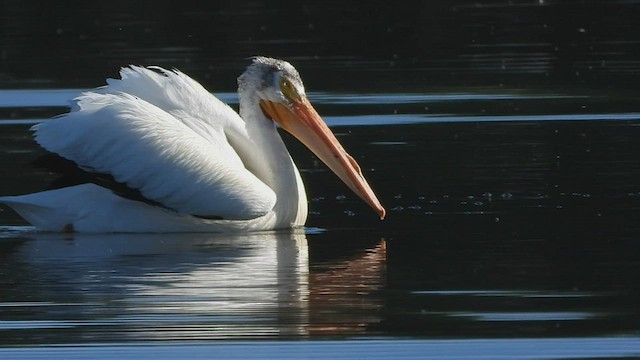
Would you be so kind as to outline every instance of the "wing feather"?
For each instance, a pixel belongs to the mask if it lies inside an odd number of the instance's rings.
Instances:
[[[160,67],[148,67],[131,66],[120,69],[121,79],[107,79],[107,86],[96,89],[96,92],[113,94],[126,93],[133,95],[150,103],[171,114],[201,136],[209,138],[211,129],[224,129],[225,132],[244,133],[244,121],[233,109],[210,93],[199,83],[178,70],[169,71]]]
[[[140,191],[144,196],[178,212],[205,217],[221,216],[226,219],[248,219],[262,216],[272,209],[276,200],[275,193],[244,167],[241,160],[226,139],[225,130],[235,119],[225,115],[227,111],[218,109],[217,118],[204,121],[199,116],[217,114],[205,109],[186,111],[184,106],[168,106],[175,100],[170,93],[178,91],[175,84],[164,89],[169,90],[165,98],[156,94],[152,103],[115,86],[109,91],[87,92],[78,97],[76,110],[55,119],[34,126],[36,141],[46,149],[73,161],[86,170],[111,174],[116,180]],[[216,108],[216,102],[205,106]],[[125,72],[123,79],[131,74]],[[199,101],[206,103],[206,98]],[[146,85],[136,84],[142,88]]]

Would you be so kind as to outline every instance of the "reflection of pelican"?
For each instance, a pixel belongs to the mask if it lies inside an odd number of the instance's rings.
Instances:
[[[384,304],[380,292],[384,286],[384,280],[386,276],[386,243],[383,239],[378,244],[359,253],[354,257],[343,261],[333,262],[328,266],[310,272],[309,281],[309,323],[308,332],[312,335],[342,335],[368,332],[371,326],[379,323],[382,319],[381,310]]]
[[[5,251],[5,261],[21,269],[19,273],[7,274],[16,286],[2,292],[0,299],[26,299],[21,310],[32,315],[20,318],[25,324],[41,322],[47,327],[62,328],[73,326],[75,335],[60,333],[54,336],[75,336],[108,338],[114,334],[129,339],[215,338],[219,337],[281,335],[292,336],[306,335],[308,319],[308,251],[306,235],[301,229],[241,234],[72,234],[40,233],[24,234],[35,239],[23,240],[13,246],[13,251]],[[42,337],[42,333],[34,332],[34,336]]]
[[[292,230],[243,234],[71,234],[22,232],[21,238],[6,238],[1,241],[3,263],[8,270],[2,279],[11,286],[0,291],[0,303],[12,303],[11,311],[1,320],[3,329],[30,327],[38,332],[5,332],[3,341],[9,345],[13,341],[37,343],[43,340],[73,342],[85,339],[120,340],[236,338],[240,337],[338,335],[365,333],[381,321],[381,308],[384,304],[381,292],[386,274],[384,241],[342,255],[340,249],[331,253],[338,257],[310,264],[307,237],[302,230]],[[326,239],[314,239],[316,247]]]
[[[76,163],[82,169],[92,174],[92,182],[29,195],[0,198],[38,228],[49,230],[100,232],[166,232],[244,230],[248,231],[295,227],[304,224],[307,214],[306,196],[300,176],[274,126],[275,122],[306,145],[383,218],[385,211],[364,178],[356,161],[348,155],[308,101],[299,74],[288,62],[258,57],[239,78],[240,116],[205,90],[201,85],[180,72],[154,68],[131,67],[121,70],[122,79],[109,81],[109,85],[77,97],[77,106],[72,112],[34,127],[36,141],[46,149]]]

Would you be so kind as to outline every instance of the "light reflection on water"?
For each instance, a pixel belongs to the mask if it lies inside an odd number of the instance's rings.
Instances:
[[[333,115],[331,111],[323,117],[329,126],[368,126],[455,122],[523,122],[556,121],[609,121],[640,120],[640,112],[625,111],[628,107],[624,107],[614,112],[598,112],[594,113],[582,111],[568,114],[550,112],[554,107],[536,108],[533,113],[514,114],[501,112],[487,115],[485,109],[471,108],[472,113],[464,113],[475,103],[484,104],[491,103],[494,107],[501,102],[510,107],[516,107],[521,103],[542,101],[579,103],[583,101],[593,102],[595,98],[582,94],[569,95],[516,91],[490,92],[477,93],[469,92],[424,94],[414,93],[400,94],[396,93],[384,94],[353,94],[309,93],[310,100],[319,105],[339,109],[345,105],[357,110],[357,115]],[[51,108],[48,113],[52,115],[66,112],[71,100],[83,91],[78,89],[51,89],[49,90],[0,90],[0,109],[29,108]],[[0,125],[32,125],[46,120],[48,118],[4,116],[0,116]],[[238,98],[236,93],[215,93],[216,97],[229,104],[237,107]],[[376,109],[357,108],[374,104]],[[436,111],[429,108],[432,104],[440,105]],[[389,114],[384,113],[383,108],[389,108]],[[413,106],[399,112],[406,105]],[[453,107],[442,104],[454,103]]]
[[[395,105],[402,104],[459,101],[485,101],[543,99],[557,99],[583,97],[578,95],[572,96],[560,94],[540,94],[518,93],[476,93],[470,92],[426,94],[416,93],[384,93],[372,94],[360,93],[356,94],[350,93],[341,93],[311,92],[307,94],[312,102],[322,104],[341,105],[345,104],[352,105],[362,105],[366,104],[381,105]],[[83,92],[91,89],[56,89],[28,90],[0,89],[0,108],[15,107],[64,107],[69,105],[69,101]],[[236,93],[220,92],[215,92],[215,96],[228,104],[238,104],[238,97]]]
[[[189,344],[135,344],[124,347],[115,345],[91,346],[84,347],[70,346],[0,349],[0,354],[12,359],[85,359],[89,358],[112,359],[132,358],[139,359],[174,359],[186,357],[207,359],[212,357],[233,359],[237,358],[282,359],[403,359],[410,360],[414,359],[455,360],[487,358],[494,359],[515,359],[530,360],[553,359],[589,359],[634,358],[640,354],[640,344],[633,339],[616,337],[599,338],[529,339],[487,339],[465,340],[450,339],[420,340],[378,339],[330,341],[302,341],[298,342],[284,341],[242,342],[244,341]]]

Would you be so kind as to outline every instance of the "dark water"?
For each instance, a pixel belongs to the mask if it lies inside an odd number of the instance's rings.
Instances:
[[[290,58],[300,69],[313,103],[351,154],[358,160],[390,214],[382,222],[301,145],[283,134],[306,183],[311,210],[305,231],[226,235],[65,235],[37,233],[6,207],[0,207],[0,358],[106,358],[245,357],[276,358],[325,357],[472,359],[480,357],[534,359],[585,358],[629,358],[640,357],[640,107],[633,84],[640,72],[635,17],[637,2],[428,2],[396,7],[335,7],[268,5],[185,7],[175,11],[159,3],[155,12],[144,12],[142,3],[100,10],[77,5],[60,18],[47,16],[55,9],[9,1],[5,7],[0,109],[0,195],[41,191],[55,176],[28,166],[41,152],[30,137],[28,126],[65,111],[65,102],[83,88],[100,85],[126,63],[159,64],[185,70],[235,107],[234,79],[247,63],[241,58],[258,53]],[[379,46],[367,46],[364,36],[346,28],[364,27]],[[332,33],[326,23],[336,17],[344,20]],[[233,28],[238,18],[253,20]],[[283,26],[273,19],[293,19]]]

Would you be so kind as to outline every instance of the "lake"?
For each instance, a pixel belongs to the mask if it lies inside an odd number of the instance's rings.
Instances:
[[[257,22],[232,32],[233,20],[243,16],[258,20],[265,4],[230,7],[211,5],[196,12],[189,4],[175,14],[161,1],[156,13],[134,18],[140,4],[124,9],[70,8],[63,19],[74,19],[70,26],[47,16],[47,6],[15,5],[6,16],[0,88],[0,196],[44,190],[57,176],[30,164],[44,153],[33,141],[28,127],[66,111],[69,99],[117,74],[118,68],[131,62],[181,68],[236,109],[235,78],[255,52],[292,58],[306,83],[309,99],[360,165],[389,214],[383,222],[311,153],[288,134],[282,134],[306,184],[310,211],[306,229],[246,234],[58,234],[37,232],[8,208],[0,205],[0,358],[52,359],[87,358],[336,358],[474,359],[479,358],[557,359],[640,358],[640,140],[640,105],[634,83],[638,78],[637,41],[632,20],[638,2],[592,3],[582,7],[540,2],[516,2],[508,5],[459,2],[422,4],[414,15],[409,6],[366,17],[349,6],[324,10],[310,4],[290,9],[279,3],[270,14],[284,20],[302,10],[306,22],[289,24],[305,31],[287,38],[276,22]],[[323,24],[333,17],[357,17],[335,30],[362,25],[381,41],[378,49],[351,32],[330,43],[333,34]],[[429,41],[416,49],[398,40],[429,35]],[[210,32],[194,31],[206,25],[209,14],[219,20]],[[227,51],[221,56],[206,47],[207,40]],[[550,28],[565,35],[549,40]],[[177,18],[176,31],[163,31]],[[52,61],[34,67],[46,54]],[[605,37],[605,28],[618,36]],[[554,52],[554,46],[573,51]]]
[[[579,94],[460,92],[425,94],[386,94],[310,93],[310,97],[327,120],[347,148],[364,167],[390,214],[383,222],[307,151],[287,135],[287,142],[307,184],[311,211],[307,230],[252,234],[80,235],[37,233],[5,207],[0,213],[1,279],[0,330],[3,345],[120,344],[168,341],[172,343],[232,340],[428,339],[433,346],[453,346],[450,339],[479,341],[490,350],[504,347],[517,352],[540,340],[551,353],[558,347],[572,347],[584,340],[616,344],[601,351],[609,357],[628,347],[623,356],[638,354],[640,343],[637,338],[640,263],[636,260],[640,199],[638,143],[640,115],[623,99]],[[8,119],[0,123],[2,177],[0,188],[19,194],[42,189],[56,177],[28,164],[43,153],[31,139],[28,127],[40,119]],[[64,107],[59,90],[14,92],[1,91],[4,99],[20,98],[25,109]],[[502,114],[499,109],[518,107],[524,115]],[[542,114],[534,110],[544,103],[550,104]],[[624,112],[605,112],[608,104]],[[219,95],[233,104],[232,93]]]

